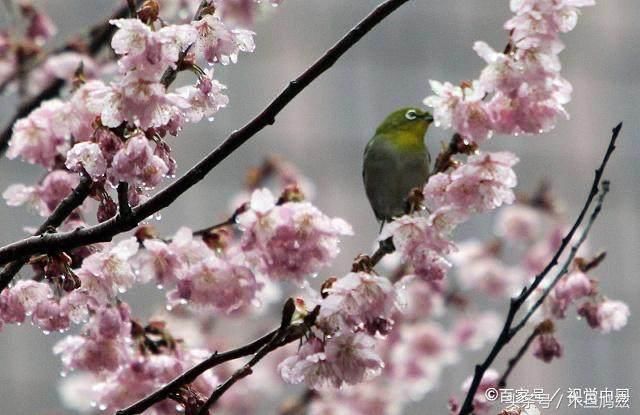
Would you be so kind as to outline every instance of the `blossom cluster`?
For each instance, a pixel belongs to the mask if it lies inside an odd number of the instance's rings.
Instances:
[[[570,100],[572,88],[570,83],[560,75],[561,64],[557,55],[565,48],[558,35],[573,30],[576,25],[580,7],[595,5],[595,0],[511,0],[510,6],[514,16],[503,25],[509,32],[509,44],[503,52],[494,51],[486,42],[477,41],[473,49],[487,62],[478,79],[457,86],[447,82],[429,81],[434,94],[428,97],[423,102],[433,109],[435,122],[444,128],[452,128],[468,140],[475,143],[481,143],[491,137],[493,133],[510,135],[543,133],[554,128],[558,116],[568,116],[564,106]]]
[[[78,55],[58,55],[47,61],[38,73],[51,73],[62,79],[73,78],[74,87],[68,98],[45,101],[25,118],[15,124],[7,156],[43,166],[50,171],[65,170],[88,175],[99,186],[110,185],[114,187],[123,182],[129,184],[129,203],[134,206],[165,178],[174,175],[176,167],[169,144],[163,138],[168,134],[177,135],[186,123],[194,123],[210,117],[229,103],[223,85],[213,78],[213,67],[203,71],[196,63],[200,61],[213,65],[236,62],[239,53],[254,51],[253,32],[224,22],[217,12],[203,12],[199,18],[188,24],[161,25],[153,20],[148,25],[137,18],[119,19],[109,22],[118,28],[111,41],[112,49],[118,57],[115,77],[109,83],[93,77],[101,74],[93,69],[93,61]],[[42,193],[50,193],[45,180],[38,186],[12,186],[4,196],[15,205],[35,199]],[[189,70],[197,75],[196,83],[170,90],[167,72]],[[104,220],[116,213],[108,190],[93,192],[100,203],[99,219]]]

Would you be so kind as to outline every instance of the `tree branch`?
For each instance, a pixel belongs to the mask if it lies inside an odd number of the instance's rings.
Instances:
[[[129,218],[122,218],[118,216],[95,226],[70,232],[27,238],[0,248],[0,264],[19,258],[23,258],[52,250],[67,250],[80,246],[110,240],[116,235],[132,229],[141,221],[169,205],[190,188],[201,180],[222,161],[264,128],[274,123],[276,117],[293,99],[316,79],[335,64],[337,60],[367,34],[371,30],[394,11],[410,0],[388,0],[381,4],[331,48],[318,60],[293,81],[258,115],[241,129],[234,132],[218,147],[192,168],[184,175],[166,188],[133,210]]]
[[[515,367],[526,353],[528,349],[533,342],[542,332],[538,325],[532,332],[518,351],[515,356],[509,359],[508,363],[507,368],[503,374],[500,378],[498,382],[498,387],[503,388],[506,386],[508,378],[511,373],[515,368]]]
[[[257,355],[262,350],[268,352],[300,339],[305,335],[309,327],[314,323],[319,311],[319,306],[307,315],[302,323],[289,325],[290,319],[285,331],[285,335],[281,336],[283,324],[279,327],[247,345],[222,353],[215,352],[207,359],[183,373],[159,389],[124,409],[117,411],[115,415],[133,415],[140,414],[153,405],[165,399],[169,398],[170,394],[193,382],[204,372],[223,363],[250,355]],[[284,310],[282,321],[284,321],[289,312]],[[284,309],[292,302],[288,300]],[[264,349],[270,344],[269,350]]]
[[[36,231],[35,235],[40,235],[52,228],[57,228],[75,209],[81,205],[89,194],[93,182],[88,175],[83,175],[77,187],[64,199],[60,203],[52,213]],[[0,291],[7,287],[13,277],[17,274],[27,261],[24,259],[19,259],[6,265],[0,274]]]
[[[272,338],[268,343],[261,347],[250,361],[231,375],[225,382],[217,387],[199,410],[197,415],[209,415],[209,410],[230,387],[239,380],[251,374],[253,365],[254,366],[271,351],[277,348],[285,338],[291,326],[291,320],[295,311],[295,304],[293,299],[289,298],[283,309],[281,324]]]
[[[547,265],[534,279],[529,287],[524,287],[522,291],[518,296],[511,299],[506,319],[499,335],[488,355],[482,363],[476,365],[472,382],[458,415],[470,415],[473,411],[473,400],[484,374],[501,351],[526,323],[527,316],[513,328],[512,326],[515,316],[525,302],[541,283],[547,275],[557,264],[559,259],[576,233],[599,190],[605,168],[611,155],[615,149],[615,144],[623,124],[619,123],[612,131],[612,135],[609,144],[599,168],[595,172],[595,176],[588,196],[583,207],[571,229],[563,239],[560,246],[551,260]],[[608,187],[608,182],[603,182],[603,191],[587,225],[575,247],[575,252],[584,240],[601,209]],[[563,275],[564,267],[553,280],[559,279]],[[541,302],[533,307],[530,315],[540,306]]]

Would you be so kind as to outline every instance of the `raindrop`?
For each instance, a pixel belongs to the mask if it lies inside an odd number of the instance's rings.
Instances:
[[[177,412],[183,412],[185,411],[185,407],[183,405],[178,404],[175,408]]]
[[[157,289],[162,290],[164,288],[162,284],[157,284],[156,287]]]
[[[43,330],[43,334],[45,335],[49,335],[51,332],[47,330]]]
[[[167,311],[171,312],[173,309],[174,308],[170,305],[166,305],[166,307],[165,307]]]
[[[67,373],[66,371],[62,371],[59,373],[60,377],[64,378],[67,377]]]
[[[162,217],[161,213],[160,212],[156,212],[154,215],[154,219],[158,221],[161,221]]]
[[[118,292],[121,293],[121,294],[126,292],[126,288],[124,287],[118,287]]]
[[[90,404],[91,407],[95,408],[97,406],[97,402],[93,401],[91,401]]]
[[[212,117],[208,117],[207,119],[209,122],[213,122],[214,121],[214,117],[210,116]]]
[[[101,411],[105,411],[107,409],[107,405],[105,404],[100,404],[98,408]]]

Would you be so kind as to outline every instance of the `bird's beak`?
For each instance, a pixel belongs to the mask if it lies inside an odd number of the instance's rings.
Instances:
[[[433,121],[434,120],[432,115],[428,113],[426,113],[423,117],[423,119],[429,123],[432,123]]]

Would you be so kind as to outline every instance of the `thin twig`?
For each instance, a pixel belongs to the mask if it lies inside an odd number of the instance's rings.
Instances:
[[[507,368],[503,374],[500,378],[498,382],[498,388],[504,388],[507,384],[508,377],[515,368],[519,362],[526,353],[528,349],[533,342],[542,332],[538,325],[532,332],[518,351],[508,362]]]
[[[34,235],[40,235],[52,228],[56,228],[61,225],[66,218],[78,207],[82,204],[90,192],[92,181],[89,176],[85,175],[81,177],[79,183],[67,197],[62,200],[52,213],[36,231]],[[0,285],[2,289],[8,285],[12,279],[20,270],[24,266],[26,262],[25,258],[8,263],[0,274]]]
[[[476,365],[472,381],[458,415],[470,415],[473,411],[473,400],[484,374],[501,351],[524,325],[522,321],[513,328],[513,321],[520,308],[541,283],[548,274],[558,263],[559,259],[576,233],[599,190],[605,168],[612,153],[615,149],[615,144],[623,124],[619,123],[612,131],[612,135],[609,144],[599,168],[595,172],[594,179],[588,196],[583,207],[574,224],[562,241],[554,256],[544,269],[536,276],[530,286],[524,288],[519,295],[511,299],[506,319],[499,335],[488,355],[482,363]],[[602,195],[590,219],[590,223],[585,229],[578,243],[582,242],[587,235],[601,208],[604,197]],[[609,185],[604,184],[605,195]],[[531,312],[536,312],[533,307]]]
[[[234,132],[218,147],[181,177],[166,188],[133,210],[131,216],[125,219],[118,216],[95,226],[70,232],[54,234],[36,238],[27,238],[0,248],[0,265],[10,260],[27,257],[36,253],[43,253],[53,249],[66,250],[85,245],[103,241],[109,241],[117,234],[131,230],[141,221],[174,202],[177,198],[201,180],[222,161],[264,128],[275,123],[275,118],[293,99],[316,79],[335,64],[337,60],[367,34],[371,30],[394,11],[410,0],[388,0],[381,4],[331,48],[318,60],[293,81],[258,115],[241,129]]]
[[[584,242],[591,228],[601,211],[605,197],[609,191],[609,182],[605,180],[602,183],[602,188],[595,208],[588,222],[579,239],[572,247],[569,255],[563,264],[563,265],[549,285],[544,288],[543,292],[533,305],[527,312],[523,318],[511,330],[510,337],[513,337],[519,330],[523,328],[536,311],[544,302],[553,289],[563,276],[567,274],[572,263],[580,247]]]
[[[217,387],[199,410],[198,415],[207,415],[209,410],[228,389],[239,380],[247,376],[252,373],[252,368],[271,351],[275,349],[285,338],[291,325],[291,320],[295,311],[295,304],[293,299],[289,298],[283,309],[281,322],[280,326],[269,342],[262,346],[249,362],[235,372],[222,384]]]

